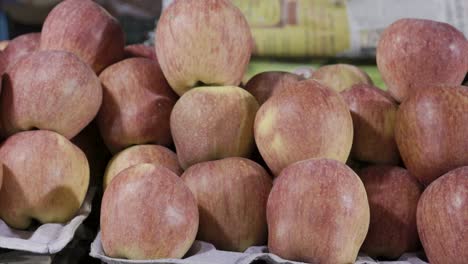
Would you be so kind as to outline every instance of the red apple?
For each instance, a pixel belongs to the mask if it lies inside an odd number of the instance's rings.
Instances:
[[[379,41],[377,49],[377,64],[382,77],[386,84],[390,93],[397,101],[402,102],[413,92],[418,89],[424,89],[429,85],[441,85],[452,86],[461,84],[468,70],[468,43],[463,34],[451,25],[444,23],[429,20],[419,19],[400,19],[389,26],[382,34]]]
[[[0,51],[2,51],[6,49],[10,41],[6,40],[2,40],[4,41],[0,41]]]
[[[107,256],[115,258],[123,258],[139,260],[166,258],[180,258],[184,256],[191,246],[195,239],[198,227],[199,219],[196,200],[188,188],[180,178],[168,169],[152,164],[139,164],[121,172],[105,191],[102,203],[100,222],[103,248]]]
[[[370,222],[369,229],[361,250],[372,257],[385,257],[393,259],[399,258],[403,253],[416,251],[419,247],[419,241],[416,223],[416,212],[419,199],[423,189],[417,180],[404,169],[399,167],[379,165],[381,166],[371,166],[361,170],[359,174],[364,184],[369,202],[370,208]]]
[[[358,84],[340,93],[348,105],[353,120],[354,134],[351,157],[357,160],[380,164],[398,164],[400,160],[398,149],[395,141],[394,130],[396,113],[398,109],[398,104],[385,92],[374,86],[365,84]]]
[[[61,135],[51,131],[40,130],[21,132],[9,138],[0,146],[0,162],[4,164],[3,171],[3,185],[0,194],[0,217],[11,227],[20,229],[27,228],[34,218],[42,223],[64,223],[70,220],[80,208],[88,188],[89,178],[89,167],[85,154],[77,147]]]
[[[269,72],[263,72],[256,75],[249,80],[244,88],[253,95],[257,100],[260,105],[264,103],[268,99],[275,94],[279,92],[283,89],[289,87],[293,85],[297,82],[304,79],[300,76],[292,73],[286,72],[274,71]]]
[[[328,158],[346,162],[350,152],[353,138],[353,127],[351,115],[345,102],[337,92],[324,86],[313,80],[308,80],[292,84],[276,95],[272,97],[261,106],[255,118],[255,138],[259,151],[274,175],[278,175],[282,169],[295,162],[312,158]]]
[[[50,12],[45,21],[42,29],[41,44],[40,48],[43,50],[62,50],[74,53],[81,59],[92,67],[94,71],[98,73],[108,66],[120,60],[124,57],[124,52],[125,38],[124,33],[117,20],[110,15],[107,11],[91,0],[65,0],[59,4]]]
[[[427,186],[433,181],[445,173],[458,167],[468,165],[468,139],[467,135],[468,127],[468,88],[463,86],[445,86],[441,87],[426,87],[416,92],[400,105],[397,115],[395,127],[395,133],[396,141],[405,165],[412,175],[418,178],[420,182]]]
[[[71,53],[59,51],[39,51],[21,59],[7,71],[4,78],[1,100],[2,131],[4,135],[11,135],[19,131],[35,129],[35,128],[55,131],[68,138],[72,138],[91,122],[96,115],[100,107],[102,99],[102,89],[98,78],[89,66]]]
[[[180,164],[185,169],[196,163],[230,157],[247,157],[252,153],[254,146],[253,128],[254,120],[258,107],[258,103],[252,95],[242,88],[231,86],[224,86],[222,87],[200,87],[193,89],[182,96],[174,107],[171,116],[171,130]]]
[[[319,68],[313,72],[310,78],[316,80],[326,86],[338,92],[341,92],[357,84],[372,85],[373,83],[371,79],[366,72],[355,66],[347,64],[335,64],[331,65],[326,65]]]
[[[6,71],[8,67],[10,67],[16,63],[20,59],[25,56],[29,55],[39,49],[40,42],[40,38],[41,34],[39,33],[30,33],[19,36],[14,39],[10,41],[3,54],[5,62],[4,67],[0,66],[0,74]]]
[[[143,163],[148,163],[162,166],[170,170],[177,175],[181,175],[183,171],[180,166],[176,154],[172,151],[162,146],[154,145],[136,145],[128,148],[116,154],[108,164],[104,176],[104,190],[109,184],[120,172],[129,167]]]
[[[141,57],[150,59],[155,60],[157,60],[156,54],[154,48],[150,46],[143,44],[133,44],[135,45],[130,45],[126,46],[124,50],[125,52],[125,57],[128,58]]]
[[[246,19],[238,8],[228,0],[202,0],[192,1],[176,0],[162,13],[156,29],[156,53],[162,69],[171,87],[180,95],[186,92],[193,87],[203,84],[225,86],[236,86],[240,84],[245,73],[250,59],[253,41],[250,29]]]
[[[456,264],[465,264],[468,260],[468,242],[467,244],[468,230],[467,226],[468,220],[468,167],[466,166],[451,171],[433,182],[424,192],[420,199],[417,210],[417,225],[420,238],[428,259],[431,264],[443,264],[447,263]]]
[[[217,249],[222,250],[244,252],[248,247],[256,245],[265,245],[267,238],[266,207],[267,200],[272,184],[272,180],[264,169],[253,161],[243,158],[227,158],[221,160],[198,163],[183,173],[182,178],[197,199],[200,216],[200,222],[197,239],[212,243]]]
[[[177,95],[170,88],[157,62],[143,58],[130,58],[115,64],[105,69],[99,76],[104,89],[103,102],[97,118],[98,125],[105,143],[113,154],[131,145],[153,143],[168,146],[172,143],[169,120],[172,109],[177,99]]]
[[[354,263],[368,230],[369,222],[369,206],[364,186],[360,179],[349,167],[335,160],[321,159],[310,159],[293,164],[284,169],[275,181],[267,202],[268,240],[269,251],[285,259],[310,263]]]

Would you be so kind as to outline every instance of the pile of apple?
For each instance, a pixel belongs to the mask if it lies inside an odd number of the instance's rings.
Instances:
[[[308,79],[291,73],[267,72],[255,76],[243,88],[239,87],[250,60],[253,44],[249,27],[241,12],[227,0],[177,0],[164,11],[157,26],[155,50],[141,45],[124,47],[125,36],[118,22],[92,0],[65,0],[52,10],[45,22],[41,33],[24,35],[12,40],[0,55],[1,92],[0,99],[0,132],[5,140],[0,147],[3,182],[0,192],[0,218],[13,228],[28,228],[34,219],[42,223],[70,221],[81,206],[90,184],[90,172],[95,175],[106,154],[99,146],[101,138],[109,151],[114,154],[103,174],[93,176],[104,184],[100,221],[103,248],[108,257],[138,259],[182,258],[196,239],[213,243],[217,249],[242,252],[250,246],[267,244],[270,252],[290,260],[318,263],[354,263],[359,250],[373,257],[398,258],[402,253],[420,250],[420,241],[431,263],[468,263],[468,87],[460,86],[468,70],[468,43],[463,34],[447,24],[427,20],[402,19],[389,26],[382,35],[377,52],[378,67],[388,87],[388,93],[375,87],[366,73],[351,65],[333,65],[320,68]]]

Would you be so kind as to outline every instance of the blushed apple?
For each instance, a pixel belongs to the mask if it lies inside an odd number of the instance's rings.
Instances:
[[[41,34],[39,33],[30,33],[22,35],[17,37],[10,41],[3,54],[5,61],[2,71],[2,66],[0,66],[0,73],[5,72],[7,68],[13,65],[20,59],[25,56],[29,55],[39,49],[40,42],[40,38]]]
[[[319,68],[313,72],[310,78],[316,80],[326,86],[338,92],[341,92],[357,84],[361,84],[372,85],[373,83],[371,79],[366,72],[357,67],[353,65],[347,64],[334,64],[330,65],[326,65]]]
[[[254,120],[258,107],[258,103],[252,95],[242,88],[231,86],[225,86],[221,87],[199,87],[191,90],[182,96],[175,105],[170,118],[171,130],[175,145],[180,165],[185,169],[196,163],[230,157],[247,157],[252,153],[254,146],[253,128]]]
[[[92,67],[95,72],[98,73],[108,66],[122,59],[124,55],[125,36],[123,31],[117,20],[113,17],[103,8],[93,1],[89,0],[65,0],[57,5],[48,15],[43,25],[42,31],[40,48],[43,50],[61,50],[71,52],[75,54],[81,59]]]
[[[394,131],[396,113],[398,109],[398,105],[390,95],[376,87],[365,84],[357,84],[341,93],[350,110],[353,121],[354,133],[353,143],[351,151],[351,157],[357,160],[380,164],[392,164],[397,165],[400,161],[400,157],[395,140]]]
[[[115,153],[131,145],[153,143],[168,146],[172,143],[169,120],[172,109],[177,99],[177,95],[170,88],[157,62],[146,58],[130,58],[117,63],[105,69],[99,76],[104,90],[103,102],[97,118],[98,125],[105,143],[111,152]]]
[[[103,249],[108,257],[138,260],[144,260],[166,258],[182,258],[190,248],[195,239],[198,227],[199,219],[196,200],[191,192],[181,179],[171,171],[161,166],[150,164],[139,164],[124,170],[113,180],[106,190],[103,198],[100,218]]]
[[[8,136],[20,131],[35,129],[51,130],[59,133],[70,139],[76,135],[94,119],[100,107],[102,99],[102,88],[98,78],[89,66],[84,63],[76,56],[71,53],[59,51],[39,51],[21,59],[5,73],[1,97],[1,108],[2,134]]]
[[[194,195],[197,201],[200,214],[200,221],[197,239],[211,243],[220,250],[243,252],[249,247],[257,245],[264,245],[267,240],[266,205],[272,182],[271,178],[261,166],[251,160],[233,157],[220,160],[199,163],[192,166],[183,173],[182,178]]]
[[[467,226],[468,220],[468,167],[464,166],[451,171],[434,181],[423,193],[420,199],[417,210],[417,225],[420,238],[426,254],[431,264],[443,264],[447,263],[456,264],[463,264],[467,262],[468,258],[467,242],[468,232]]]
[[[353,125],[351,115],[345,102],[337,92],[313,80],[305,80],[291,85],[272,97],[261,106],[255,118],[255,140],[258,148],[263,158],[274,175],[278,175],[282,169],[295,162],[312,158],[327,158],[339,160],[344,163],[348,158],[351,149],[353,137]]]
[[[371,257],[384,257],[392,259],[396,259],[406,252],[413,252],[418,250],[420,245],[419,240],[416,223],[416,212],[420,195],[422,194],[423,188],[416,179],[406,170],[400,167],[379,165],[381,166],[370,166],[359,171],[359,175],[364,184],[369,202],[370,208],[370,222],[369,229],[361,250]]]
[[[168,8],[164,10],[160,18],[156,29],[155,42],[156,53],[162,69],[170,85],[180,96],[193,87],[206,85],[217,86],[236,86],[240,84],[245,73],[250,59],[253,43],[251,32],[247,21],[239,9],[229,0],[204,0],[192,1],[176,0]]]
[[[125,47],[124,52],[125,50],[125,58],[132,58],[139,57],[146,58],[154,60],[157,60],[156,54],[154,48],[150,46],[143,44],[132,44],[134,45],[129,45]]]
[[[6,49],[10,41],[6,40],[2,40],[4,41],[0,41],[0,51],[2,51]]]
[[[461,84],[468,70],[468,43],[463,33],[447,23],[443,23],[429,20],[419,19],[400,19],[389,26],[382,34],[378,43],[376,57],[379,70],[388,88],[389,93],[398,101],[402,102],[413,92],[419,89],[424,89],[428,86],[437,85],[441,85],[452,86]]]
[[[263,72],[256,75],[249,80],[245,86],[245,89],[253,95],[257,100],[260,105],[261,105],[268,99],[282,90],[293,85],[297,82],[303,80],[301,76],[291,73],[287,72],[275,71],[269,72]]]
[[[0,194],[0,217],[9,225],[14,228],[23,229],[29,227],[33,218],[42,223],[64,223],[72,219],[82,204],[88,189],[89,177],[89,167],[85,154],[63,136],[51,131],[40,130],[21,132],[8,138],[0,147],[0,161],[3,165],[3,184]]]
[[[120,172],[129,167],[143,163],[148,163],[162,166],[169,169],[175,174],[180,176],[183,172],[178,162],[177,155],[169,149],[162,146],[154,145],[136,145],[128,148],[116,154],[108,164],[104,176],[104,190],[109,184]]]
[[[455,86],[429,87],[416,91],[406,100],[401,104],[397,113],[395,128],[396,141],[403,161],[410,173],[426,186],[445,173],[458,167],[468,165],[468,139],[467,135],[468,127],[468,88],[463,86]]]
[[[311,159],[292,164],[283,170],[280,175],[275,181],[268,199],[267,208],[268,234],[268,245],[269,251],[285,259],[310,263],[354,263],[368,230],[369,224],[369,206],[365,189],[363,184],[357,175],[348,167],[339,161],[324,159]]]

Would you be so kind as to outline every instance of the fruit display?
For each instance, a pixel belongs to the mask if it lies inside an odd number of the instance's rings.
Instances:
[[[468,42],[463,34],[448,24],[423,19],[401,19],[388,26],[379,39],[376,61],[386,85],[382,87],[359,66],[341,63],[316,67],[306,66],[295,72],[272,70],[246,76],[253,47],[252,36],[248,22],[240,10],[229,0],[176,0],[164,10],[156,26],[154,47],[140,44],[126,45],[124,31],[118,21],[93,0],[64,0],[48,14],[41,32],[23,35],[11,40],[0,53],[0,220],[14,232],[39,231],[46,224],[66,225],[74,221],[88,200],[87,193],[96,192],[92,209],[96,229],[91,232],[96,241],[87,247],[91,255],[107,263],[132,263],[136,261],[192,264],[199,263],[245,263],[249,262],[347,264],[365,260],[407,262],[407,254],[417,254],[419,263],[468,263],[468,88],[462,84],[468,73]],[[230,254],[239,261],[221,259]],[[0,239],[9,237],[0,229]]]

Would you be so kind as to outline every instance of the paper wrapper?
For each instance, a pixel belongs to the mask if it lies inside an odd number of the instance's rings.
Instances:
[[[67,223],[63,224],[44,224],[33,231],[18,230],[10,227],[2,220],[0,220],[0,248],[43,254],[54,254],[60,252],[73,238],[77,229],[89,215],[91,211],[91,205],[95,190],[90,189],[87,194],[83,204],[75,217]]]
[[[101,260],[102,262],[110,264],[150,264],[154,263],[161,264],[239,264],[247,264],[256,263],[259,261],[263,261],[268,264],[300,264],[303,262],[298,262],[286,260],[268,252],[267,247],[263,246],[249,248],[243,253],[223,251],[218,250],[211,244],[199,241],[195,241],[188,253],[186,255],[184,259],[172,259],[150,260],[136,260],[116,259],[108,257],[105,254],[101,242],[101,235],[99,233],[94,241],[91,245],[91,249],[90,256]],[[428,264],[428,263],[420,259],[416,253],[409,253],[402,255],[398,261],[382,261],[378,262],[367,256],[359,254],[356,264]]]

